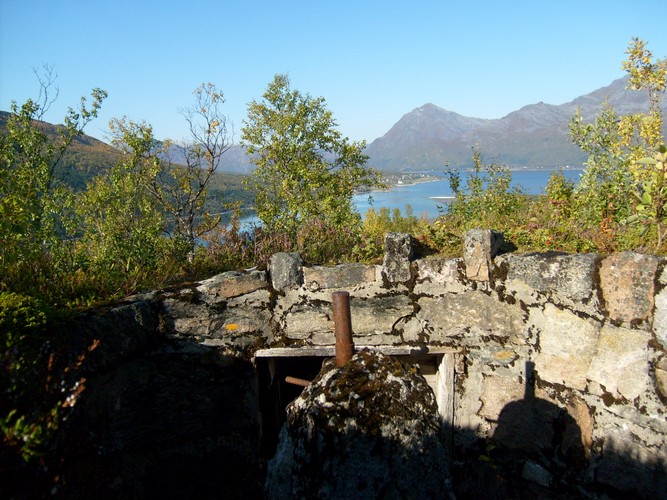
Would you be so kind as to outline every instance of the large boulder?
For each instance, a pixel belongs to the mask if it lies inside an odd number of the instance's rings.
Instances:
[[[319,375],[287,409],[287,421],[281,432],[276,454],[269,464],[266,488],[267,498],[446,498],[449,494],[447,481],[449,477],[448,456],[442,439],[435,398],[424,378],[416,369],[407,367],[387,356],[361,351],[344,366],[338,369],[332,362],[326,364]]]

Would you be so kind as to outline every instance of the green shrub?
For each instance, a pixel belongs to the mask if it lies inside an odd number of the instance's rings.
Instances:
[[[0,358],[4,374],[0,382],[0,389],[3,395],[0,405],[0,428],[3,434],[3,444],[10,449],[14,449],[26,460],[42,453],[50,437],[57,428],[59,420],[58,412],[59,404],[45,408],[44,387],[42,383],[45,361],[45,346],[48,320],[55,315],[43,302],[31,297],[10,292],[1,292],[0,297]]]

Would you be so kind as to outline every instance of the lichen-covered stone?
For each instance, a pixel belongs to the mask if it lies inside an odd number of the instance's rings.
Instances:
[[[522,399],[525,391],[523,382],[517,377],[488,376],[483,378],[482,391],[480,398],[482,405],[479,411],[479,415],[492,421],[497,422],[502,409],[509,403]]]
[[[411,280],[411,261],[413,257],[413,249],[412,238],[409,234],[395,233],[388,233],[385,237],[385,253],[383,263],[383,271],[387,279],[391,283],[402,283]]]
[[[504,239],[503,234],[491,230],[479,229],[474,229],[466,233],[464,245],[464,257],[466,277],[471,280],[478,281],[488,281],[491,275],[491,271],[493,264],[493,259],[497,254]]]
[[[610,326],[604,326],[601,331],[596,347],[595,355],[591,362],[587,377],[605,387],[606,391],[615,397],[621,396],[629,400],[633,400],[647,388],[648,378],[648,343],[650,336],[648,332]]]
[[[378,297],[370,299],[358,299],[353,297],[350,302],[353,334],[359,335],[386,334],[392,332],[394,324],[400,319],[408,316],[413,313],[413,305],[408,297],[401,295],[396,296]]]
[[[662,448],[654,451],[637,445],[633,436],[624,429],[609,429],[602,438],[603,447],[601,458],[596,470],[596,481],[624,495],[615,494],[616,498],[664,498],[667,491],[667,463],[665,459],[667,448],[663,442]]]
[[[587,374],[596,349],[600,327],[596,322],[579,317],[570,311],[560,309],[548,303],[542,311],[536,311],[531,314],[530,319],[539,332],[539,352],[535,359],[536,367],[541,379],[549,382],[563,385],[581,390],[585,389],[587,381]]]
[[[335,339],[333,334],[334,328],[332,312],[330,304],[299,304],[289,309],[283,317],[281,321],[284,333],[288,338],[293,339],[308,340],[314,335],[321,334],[325,334],[329,340],[329,344],[335,343]]]
[[[376,266],[360,264],[346,264],[330,267],[316,266],[303,269],[304,281],[304,286],[312,292],[322,289],[342,289],[346,288],[357,287],[366,283],[372,283],[376,281],[377,275],[377,271]]]
[[[242,351],[254,345],[263,343],[271,339],[271,323],[270,298],[268,290],[260,289],[245,295],[230,298],[223,302],[208,303],[200,300],[202,294],[195,294],[189,289],[169,294],[162,299],[162,308],[165,314],[165,324],[169,332],[180,337],[188,337],[206,346],[225,347]]]
[[[273,255],[270,260],[270,272],[272,285],[275,290],[280,291],[297,288],[303,283],[302,260],[298,253],[291,253],[281,252]]]
[[[578,456],[585,460],[590,459],[591,450],[593,443],[593,435],[595,422],[590,408],[583,399],[577,396],[572,396],[566,405],[566,410],[573,419],[575,424],[564,430],[563,440],[561,445],[562,451],[565,455],[574,456]]]
[[[165,314],[166,321],[166,325],[169,331],[176,334],[189,336],[208,335],[213,331],[219,330],[224,323],[221,310],[211,307],[205,303],[200,302],[192,299],[192,293],[187,291],[183,291],[175,293],[171,293],[165,296],[161,302],[162,308]]]
[[[459,293],[470,289],[464,282],[463,277],[463,259],[450,259],[446,260],[442,259],[429,258],[416,260],[417,268],[417,281],[414,288],[414,294],[435,296],[447,293]]]
[[[223,273],[203,281],[198,285],[197,290],[201,295],[202,300],[210,304],[218,303],[230,298],[254,292],[254,291],[268,287],[268,283],[265,271],[254,270],[250,272],[244,273],[233,271]]]
[[[527,304],[535,304],[540,302],[539,297],[544,296],[554,303],[565,306],[593,315],[600,315],[596,288],[595,284],[599,257],[595,254],[585,254],[571,255],[548,253],[543,254],[509,255],[505,257],[508,269],[505,284],[508,293],[514,294],[516,298]]]
[[[393,329],[394,325],[399,319],[409,316],[413,311],[413,307],[408,297],[397,295],[398,296],[377,297],[368,299],[352,297],[350,301],[350,307],[352,322],[352,329],[354,337],[368,337],[367,345],[375,345],[387,342],[391,344],[401,341],[400,337]],[[285,310],[280,320],[286,336],[291,339],[314,340],[316,336],[319,340],[313,343],[320,344],[323,340],[328,344],[332,344],[336,341],[333,334],[334,328],[331,302],[319,302],[312,303],[298,303]],[[393,333],[392,338],[386,337]]]
[[[425,327],[429,334],[431,341],[440,341],[455,336],[462,336],[468,340],[477,339],[484,335],[491,335],[520,343],[527,333],[527,328],[524,323],[522,309],[517,305],[506,304],[499,308],[497,298],[483,293],[469,291],[459,294],[452,294],[437,298],[423,297],[418,300],[419,310],[417,317]]]
[[[441,438],[435,398],[423,377],[413,369],[404,366],[388,357],[361,351],[341,369],[331,363],[325,366],[320,374],[287,409],[287,421],[281,432],[276,454],[269,464],[265,491],[270,498],[448,498],[449,492],[446,481],[449,476],[447,454]]]
[[[600,270],[600,284],[606,309],[611,319],[624,322],[644,321],[649,319],[654,305],[654,284],[658,261],[657,257],[629,252],[618,253],[605,258],[602,262]]]

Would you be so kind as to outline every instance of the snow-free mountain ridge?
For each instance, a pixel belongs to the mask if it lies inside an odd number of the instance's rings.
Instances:
[[[384,135],[368,145],[366,153],[369,157],[369,165],[387,171],[396,171],[470,167],[473,149],[482,153],[486,161],[499,163],[515,167],[538,167],[581,166],[587,157],[569,139],[569,122],[578,107],[586,120],[593,120],[606,100],[621,114],[639,112],[648,110],[648,102],[644,93],[626,89],[627,77],[616,80],[609,85],[561,105],[550,105],[542,102],[525,106],[499,119],[483,119],[467,117],[429,103],[418,108],[405,115]]]

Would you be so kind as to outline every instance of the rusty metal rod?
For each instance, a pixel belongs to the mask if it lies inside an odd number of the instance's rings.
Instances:
[[[288,376],[285,377],[285,382],[291,384],[306,387],[312,382],[310,381],[294,377]]]
[[[332,293],[332,298],[335,339],[336,365],[340,367],[344,365],[351,359],[354,352],[354,345],[352,335],[352,330],[350,308],[349,292],[345,291],[340,291]]]

